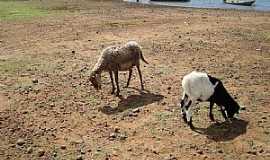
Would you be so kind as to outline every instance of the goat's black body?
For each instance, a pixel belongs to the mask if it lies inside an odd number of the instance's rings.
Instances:
[[[220,106],[221,107],[221,111],[224,118],[224,119],[231,118],[233,117],[235,113],[238,113],[240,107],[239,106],[236,101],[232,98],[225,88],[222,82],[218,79],[209,75],[208,76],[210,81],[214,86],[217,82],[218,83],[215,89],[214,93],[208,100],[210,103],[210,111],[209,115],[211,120],[214,120],[212,112],[212,108],[215,102],[218,106]],[[223,108],[224,106],[227,113],[227,115],[225,112]]]

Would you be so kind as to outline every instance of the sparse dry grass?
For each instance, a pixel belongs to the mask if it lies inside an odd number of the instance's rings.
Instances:
[[[164,159],[170,157],[180,159],[220,159],[224,158],[233,159],[253,159],[256,152],[256,159],[267,159],[270,153],[269,136],[269,83],[269,23],[264,20],[270,17],[268,13],[240,11],[190,9],[163,7],[158,7],[129,4],[118,1],[62,0],[52,1],[48,0],[17,2],[19,3],[30,4],[49,14],[41,18],[33,17],[17,21],[12,18],[6,21],[0,21],[0,103],[0,159],[75,159],[80,155],[85,159]],[[183,75],[194,69],[207,72],[222,79],[224,84],[241,105],[247,109],[240,114],[241,120],[237,121],[231,125],[224,122],[217,106],[214,111],[215,117],[221,124],[210,123],[208,116],[208,103],[199,104],[199,109],[194,109],[194,125],[200,129],[201,133],[191,131],[181,119],[179,109],[176,104],[181,96],[180,82]],[[122,99],[109,94],[111,87],[108,74],[104,73],[102,90],[96,92],[87,80],[89,72],[99,56],[100,50],[108,45],[125,42],[131,39],[136,40],[142,45],[145,58],[150,62],[149,66],[142,63],[142,70],[147,91],[142,94],[139,90],[139,78],[135,69],[130,88],[123,88],[127,79],[127,73],[120,73]],[[23,138],[26,143],[21,146],[15,145],[18,138]],[[40,158],[37,152],[41,149],[46,153]],[[28,147],[32,147],[33,151],[27,154]],[[33,83],[34,79],[38,79],[38,83]],[[246,17],[239,20],[239,16]]]

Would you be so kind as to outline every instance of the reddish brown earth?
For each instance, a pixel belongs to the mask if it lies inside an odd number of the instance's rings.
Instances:
[[[125,3],[118,1],[71,1],[55,3],[41,3],[49,9],[57,9],[61,6],[65,14],[51,14],[45,17],[24,20],[0,21],[0,155],[0,159],[113,159],[126,160],[148,159],[158,160],[193,159],[257,159],[270,159],[270,109],[269,105],[270,73],[270,12],[262,12],[210,9],[189,9],[140,5]],[[183,76],[193,70],[205,71],[212,75],[220,78],[228,90],[245,109],[241,111],[239,119],[230,124],[224,122],[216,106],[214,114],[219,123],[210,122],[208,115],[208,103],[200,103],[193,113],[193,119],[197,132],[193,131],[182,121],[177,104],[181,95],[180,83]],[[111,86],[107,72],[103,74],[103,81],[102,90],[97,93],[87,81],[89,73],[96,62],[101,50],[108,45],[125,43],[129,40],[135,40],[142,45],[145,59],[151,64],[142,64],[143,77],[147,91],[140,92],[139,78],[136,69],[131,82],[130,88],[123,88],[127,80],[127,73],[122,72],[120,76],[121,98],[110,95]]]

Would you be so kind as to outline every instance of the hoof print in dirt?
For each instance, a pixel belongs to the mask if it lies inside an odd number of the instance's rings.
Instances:
[[[21,138],[19,138],[16,143],[17,145],[21,146],[25,144],[25,140]]]
[[[128,137],[126,133],[125,132],[121,133],[117,130],[117,132],[115,132],[115,131],[110,134],[109,136],[109,140],[126,140]]]
[[[33,80],[32,78],[32,83],[37,84],[39,82],[38,79],[34,78]]]
[[[173,155],[172,154],[168,155],[168,156],[163,159],[165,160],[177,160],[177,158]]]
[[[76,160],[83,160],[83,159],[82,155],[78,155],[76,158]]]
[[[29,154],[33,152],[33,148],[32,147],[28,147],[27,150],[28,155]]]
[[[37,157],[41,157],[44,156],[45,152],[43,149],[39,149],[37,155],[39,156]]]
[[[66,145],[62,145],[59,147],[63,150],[67,149],[66,148]]]

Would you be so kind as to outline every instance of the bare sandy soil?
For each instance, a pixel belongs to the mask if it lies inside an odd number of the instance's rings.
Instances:
[[[138,5],[115,1],[57,1],[53,4],[45,0],[38,3],[50,10],[61,10],[66,14],[52,14],[45,17],[22,20],[0,21],[0,159],[89,159],[136,160],[140,159],[155,160],[200,159],[270,159],[270,91],[270,12],[261,12],[209,9],[191,9]],[[193,119],[197,131],[193,131],[180,119],[180,112],[177,104],[181,95],[180,83],[183,76],[193,70],[205,71],[212,75],[220,78],[229,91],[244,108],[240,114],[240,118],[231,124],[225,123],[217,107],[214,114],[218,123],[210,122],[208,117],[209,103],[202,103],[194,110]],[[123,72],[120,76],[121,98],[110,95],[111,88],[108,73],[104,73],[102,77],[103,83],[102,90],[97,93],[87,81],[89,73],[96,62],[101,50],[108,45],[123,44],[129,40],[136,40],[142,45],[145,59],[151,64],[142,64],[143,77],[147,91],[141,92],[139,80],[136,68],[129,88],[123,88],[127,80],[127,73]]]

